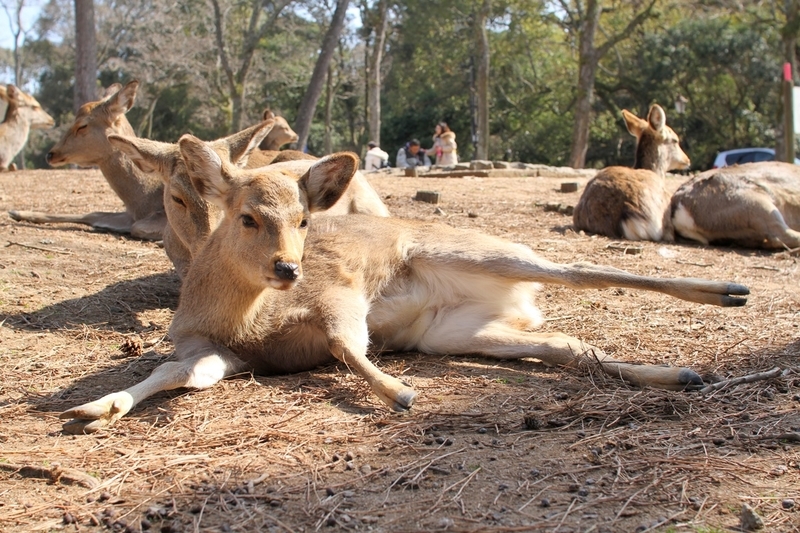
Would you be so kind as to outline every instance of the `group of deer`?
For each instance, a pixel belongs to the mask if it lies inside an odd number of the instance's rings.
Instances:
[[[775,162],[755,163],[709,170],[688,180],[671,196],[665,185],[666,171],[689,168],[690,160],[680,147],[678,137],[666,123],[665,113],[659,105],[652,105],[646,121],[624,110],[623,115],[629,132],[637,138],[634,168],[608,167],[599,172],[587,185],[574,211],[574,229],[630,240],[674,241],[676,235],[705,244],[714,243],[733,244],[746,247],[774,249],[800,249],[800,167],[794,164]]]
[[[263,163],[268,158],[256,148],[277,127],[275,117],[229,137],[208,143],[186,134],[175,145],[135,138],[123,117],[135,97],[136,85],[129,84],[103,100],[84,106],[71,129],[49,154],[50,163],[99,164],[105,175],[119,195],[137,187],[139,199],[157,192],[157,178],[163,185],[163,203],[152,202],[149,214],[126,202],[132,232],[142,220],[149,229],[162,217],[165,247],[183,278],[180,301],[169,330],[177,360],[161,364],[141,383],[62,413],[65,432],[91,432],[114,423],[140,401],[158,392],[181,387],[206,388],[228,376],[248,371],[264,374],[305,371],[338,359],[365,379],[379,399],[396,411],[410,408],[417,394],[409,385],[383,372],[367,357],[370,346],[379,351],[418,351],[431,354],[479,354],[500,359],[535,358],[549,365],[577,368],[593,367],[637,385],[677,390],[702,387],[702,379],[691,369],[627,363],[610,358],[600,350],[566,334],[533,332],[544,321],[533,300],[539,283],[560,284],[578,289],[622,287],[660,292],[689,301],[726,307],[745,305],[749,290],[743,285],[699,279],[646,277],[588,263],[556,264],[537,256],[529,247],[499,238],[445,225],[393,218],[359,170],[359,158],[345,151],[318,159]],[[67,149],[92,134],[95,159],[80,158]],[[45,221],[45,216],[16,213],[17,220]],[[118,170],[115,178],[106,173],[107,163]],[[264,157],[257,167],[249,163]]]

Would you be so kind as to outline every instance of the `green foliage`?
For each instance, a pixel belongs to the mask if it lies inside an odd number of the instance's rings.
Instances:
[[[619,111],[626,108],[642,116],[654,101],[666,108],[669,124],[679,133],[695,168],[707,168],[717,150],[746,146],[773,146],[781,103],[779,85],[784,20],[760,3],[738,11],[719,3],[682,2],[680,11],[658,0],[658,19],[646,22],[602,59],[598,74],[587,166],[633,163],[633,138],[626,130]],[[116,0],[97,3],[101,85],[138,79],[141,83],[137,104],[129,113],[130,122],[146,136],[172,142],[187,131],[206,139],[229,133],[233,108],[216,48],[211,6],[200,0]],[[494,0],[488,28],[491,52],[490,93],[490,157],[560,165],[569,160],[578,65],[574,34],[564,30],[569,21],[547,0]],[[474,34],[471,17],[481,3],[476,0],[406,0],[393,4],[383,64],[381,145],[393,158],[400,147],[411,138],[418,138],[424,147],[430,146],[435,123],[446,120],[456,134],[461,161],[472,157]],[[293,122],[310,78],[333,3],[309,0],[292,4],[280,14],[271,30],[259,41],[245,87],[244,123],[255,123],[267,107]],[[26,42],[27,77],[38,81],[37,97],[61,128],[72,121],[72,73],[74,64],[69,3],[49,2],[39,23],[40,37]],[[333,149],[362,151],[367,141],[364,32],[349,23],[332,64],[331,139]],[[254,2],[243,0],[219,0],[226,17],[226,51],[236,66]],[[27,149],[28,165],[45,166],[44,155],[62,130],[34,133]],[[325,144],[325,94],[319,101],[309,140],[309,151],[322,155]],[[626,3],[610,2],[602,20],[609,34],[624,28]],[[678,115],[672,106],[679,94],[688,99],[687,114]],[[271,16],[275,3],[265,2],[262,17]],[[7,67],[11,54],[2,50],[0,65]]]

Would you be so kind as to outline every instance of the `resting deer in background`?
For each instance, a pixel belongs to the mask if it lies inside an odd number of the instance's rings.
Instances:
[[[27,141],[31,129],[47,129],[53,127],[55,123],[53,118],[43,110],[38,101],[33,97],[25,93],[12,84],[7,84],[0,92],[0,98],[7,102],[7,106],[4,120],[0,125],[0,172],[18,169],[12,161],[22,149]]]
[[[216,151],[187,134],[178,143],[194,189],[225,212],[225,216],[195,258],[184,281],[180,302],[169,331],[178,361],[161,364],[145,381],[62,413],[65,432],[91,432],[115,422],[140,401],[160,391],[182,387],[207,388],[226,377],[248,370],[263,374],[306,371],[338,359],[367,380],[377,397],[394,410],[407,410],[415,400],[416,392],[398,379],[382,372],[366,357],[370,342],[379,349],[403,351],[416,350],[431,354],[478,354],[503,359],[533,357],[551,365],[574,367],[596,364],[609,374],[643,386],[679,390],[701,386],[703,380],[690,369],[630,364],[614,360],[579,340],[560,333],[533,333],[543,319],[533,300],[538,282],[561,284],[580,289],[617,286],[661,292],[690,301],[723,306],[744,306],[749,289],[738,284],[697,279],[663,279],[639,276],[616,269],[584,263],[560,265],[538,257],[530,248],[471,230],[416,221],[355,215],[314,219],[310,215],[333,206],[358,170],[359,160],[355,154],[341,153],[319,159],[300,178],[269,168],[246,170],[227,164]]]
[[[628,131],[637,138],[634,164],[633,168],[614,166],[605,168],[589,181],[578,203],[574,208],[573,221],[575,229],[619,239],[624,238],[630,240],[674,241],[674,236],[669,211],[670,194],[666,188],[665,179],[667,171],[689,168],[690,160],[680,147],[678,137],[673,130],[666,125],[666,115],[660,106],[652,105],[646,121],[625,110],[622,111]]]
[[[178,145],[125,136],[111,135],[108,140],[116,149],[125,154],[144,172],[159,176],[164,184],[164,206],[169,223],[164,234],[164,248],[182,280],[193,258],[222,218],[224,211],[202,198],[194,188]],[[262,139],[270,134],[275,123],[273,118],[242,131],[221,139],[204,144],[238,167],[257,168],[263,160],[263,153],[255,148]],[[389,211],[364,176],[359,171],[334,206],[320,214],[329,216],[356,213],[388,217]],[[278,157],[270,159],[272,169],[298,177],[304,174],[318,159],[295,151],[275,152]]]
[[[116,213],[96,212],[83,215],[69,214],[53,214],[25,211],[10,211],[10,216],[15,220],[36,223],[68,223],[88,225],[96,229],[127,234],[140,239],[161,240],[166,220],[163,206],[163,185],[158,177],[143,172],[130,161],[127,156],[115,149],[106,138],[110,134],[135,136],[134,131],[124,114],[134,105],[139,82],[132,81],[98,101],[85,104],[81,107],[72,125],[47,155],[47,162],[54,167],[72,164],[83,166],[98,166],[106,180],[125,206],[125,211]]]
[[[297,134],[283,117],[277,116],[268,108],[263,112],[262,121],[274,120],[274,124],[273,128],[259,144],[258,149],[269,151],[279,151],[283,145],[297,142],[299,138]]]
[[[728,243],[746,247],[774,249],[800,248],[800,166],[779,162],[763,162],[714,169],[700,174],[687,181],[673,195],[670,208],[671,217],[676,233],[683,237],[704,243]]]

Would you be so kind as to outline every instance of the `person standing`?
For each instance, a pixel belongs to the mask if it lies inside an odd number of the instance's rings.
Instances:
[[[436,152],[436,165],[441,166],[452,166],[456,165],[458,161],[457,154],[457,146],[455,133],[451,131],[446,122],[440,122],[435,126],[434,145],[431,150]]]
[[[421,149],[419,140],[413,139],[407,143],[404,147],[400,148],[397,154],[396,163],[396,168],[414,168],[420,166],[431,166],[431,162],[425,150]]]
[[[368,143],[368,150],[365,157],[365,171],[378,170],[389,166],[388,160],[389,156],[388,153],[381,149],[373,140]]]

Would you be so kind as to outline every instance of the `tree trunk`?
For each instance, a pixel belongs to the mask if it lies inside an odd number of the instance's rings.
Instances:
[[[489,159],[489,82],[490,52],[486,25],[491,9],[491,0],[484,0],[475,16],[474,29],[476,56],[476,105],[477,123],[476,134],[477,138],[475,159]]]
[[[336,48],[336,43],[343,29],[346,13],[350,0],[337,0],[337,5],[330,25],[323,39],[320,53],[307,89],[299,108],[294,129],[298,135],[297,147],[300,151],[305,147],[318,101],[323,89],[327,70]]]
[[[74,110],[76,113],[82,104],[97,99],[97,52],[93,0],[74,0],[75,14],[76,63],[75,70]]]
[[[583,21],[579,35],[579,71],[577,93],[574,114],[574,121],[572,141],[572,147],[569,165],[574,168],[584,168],[589,141],[589,132],[592,119],[592,106],[594,98],[594,86],[599,59],[599,55],[594,45],[595,34],[599,25],[601,10],[602,12],[601,0],[588,0],[586,15]]]
[[[333,152],[332,144],[332,112],[334,92],[333,87],[333,69],[329,66],[327,73],[326,93],[325,104],[325,123],[324,148],[324,156]]]
[[[369,59],[367,76],[368,92],[368,118],[369,138],[380,146],[381,114],[380,100],[382,87],[381,68],[388,23],[388,0],[379,0],[377,4],[377,17],[375,21],[373,47]]]

